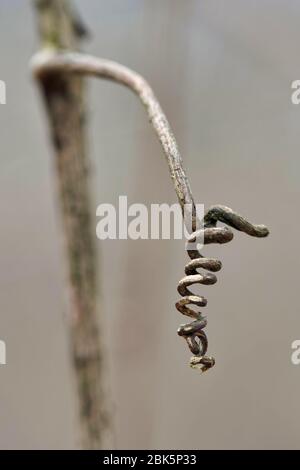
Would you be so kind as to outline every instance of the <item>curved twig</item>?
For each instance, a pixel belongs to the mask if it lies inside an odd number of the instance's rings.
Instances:
[[[197,226],[197,217],[196,210],[190,186],[184,169],[182,160],[177,143],[168,121],[153,91],[147,82],[142,76],[130,69],[116,62],[99,58],[89,55],[71,52],[59,52],[49,49],[37,53],[32,59],[31,63],[33,72],[36,77],[41,79],[47,74],[60,72],[61,73],[70,72],[99,77],[117,82],[131,89],[140,99],[146,109],[150,121],[158,137],[167,160],[171,176],[182,212],[185,210],[185,216],[191,216],[192,225],[192,229],[195,230]]]
[[[140,75],[128,68],[115,62],[94,57],[89,55],[71,52],[58,52],[54,50],[44,50],[34,56],[32,60],[32,69],[37,78],[42,79],[45,75],[70,72],[94,76],[112,80],[126,86],[136,93],[145,107],[150,121],[158,137],[167,160],[171,176],[184,217],[189,216],[192,222],[192,233],[189,241],[195,241],[200,233],[204,234],[204,244],[213,243],[228,243],[233,237],[233,233],[226,227],[217,228],[216,225],[218,221],[254,237],[266,237],[270,231],[263,225],[253,225],[243,217],[224,206],[214,206],[207,212],[204,218],[204,228],[197,230],[199,222],[190,186],[184,170],[181,156],[176,141],[166,117],[155,95],[146,80]],[[204,371],[212,367],[215,363],[214,358],[205,355],[208,344],[206,335],[203,331],[207,322],[200,312],[192,310],[188,305],[205,306],[207,302],[205,298],[193,294],[188,287],[196,283],[205,284],[215,284],[216,276],[210,273],[200,274],[196,269],[203,268],[213,272],[221,270],[220,261],[203,257],[198,250],[187,245],[188,254],[191,260],[186,267],[186,277],[181,280],[178,287],[178,291],[183,298],[176,303],[177,310],[195,320],[191,323],[180,327],[177,333],[185,338],[191,351],[195,355],[190,362],[191,366]]]

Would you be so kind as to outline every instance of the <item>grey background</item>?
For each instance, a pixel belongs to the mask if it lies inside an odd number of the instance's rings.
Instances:
[[[299,144],[300,108],[291,104],[291,82],[299,78],[300,4],[291,0],[208,0],[89,0],[76,2],[94,36],[84,47],[94,54],[115,59],[137,70],[147,77],[160,99],[178,139],[196,201],[209,206],[216,203],[228,205],[254,222],[267,224],[272,232],[267,240],[255,240],[238,233],[229,245],[211,247],[204,252],[221,258],[223,265],[217,286],[200,289],[207,298],[209,351],[217,360],[214,370],[201,376],[187,366],[189,355],[185,344],[176,334],[177,326],[184,321],[173,305],[178,298],[176,287],[187,261],[183,241],[122,241],[98,242],[102,282],[102,307],[107,336],[110,375],[107,379],[112,391],[116,426],[116,447],[121,448],[299,448],[300,416],[300,368],[291,364],[291,342],[300,337],[299,298],[299,221]],[[61,238],[54,179],[53,160],[41,100],[28,70],[28,60],[38,46],[31,3],[19,0],[0,0],[0,78],[7,82],[7,105],[0,106],[1,160],[0,182],[1,246],[0,283],[0,339],[6,340],[8,365],[0,367],[0,448],[74,448],[77,444],[77,424],[67,345]],[[93,212],[101,202],[116,203],[119,195],[127,195],[130,203],[175,202],[175,196],[161,150],[139,102],[128,90],[111,83],[89,81],[90,147],[92,165]]]

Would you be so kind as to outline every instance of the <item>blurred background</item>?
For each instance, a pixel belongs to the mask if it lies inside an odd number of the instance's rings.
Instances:
[[[202,376],[188,367],[189,354],[185,343],[175,332],[184,319],[175,309],[177,281],[183,276],[187,259],[183,241],[97,241],[101,274],[101,310],[106,333],[109,371],[108,382],[114,409],[117,448],[204,449],[299,448],[300,422],[300,367],[291,364],[291,342],[300,338],[300,324],[298,287],[300,226],[297,217],[299,206],[299,148],[300,108],[291,103],[291,81],[299,79],[300,3],[294,0],[228,0],[224,2],[213,0],[77,0],[76,5],[93,36],[85,45],[85,51],[119,61],[142,73],[152,85],[169,119],[179,143],[196,202],[209,206],[218,203],[230,206],[256,223],[265,223],[271,231],[269,239],[257,240],[236,232],[234,241],[227,245],[211,247],[204,252],[222,260],[223,268],[214,287],[202,287],[201,291],[207,298],[209,353],[216,357],[216,367]],[[30,75],[28,61],[39,46],[32,4],[21,0],[0,0],[0,78],[7,83],[7,105],[0,105],[0,133],[1,137],[0,206],[1,219],[0,242],[0,339],[5,340],[7,348],[7,366],[0,366],[0,448],[5,449],[75,448],[77,444],[77,422],[73,385],[68,353],[63,258],[52,149],[48,137],[48,126],[38,90]],[[138,100],[128,90],[110,82],[89,80],[89,151],[92,169],[91,188],[94,215],[101,202],[117,204],[119,195],[128,195],[128,203],[174,203],[176,198],[161,149]]]

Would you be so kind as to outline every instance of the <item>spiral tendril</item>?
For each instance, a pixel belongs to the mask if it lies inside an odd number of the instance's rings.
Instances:
[[[214,272],[218,272],[222,266],[221,262],[216,259],[204,257],[195,244],[201,237],[204,245],[215,243],[221,244],[230,242],[233,238],[233,233],[227,226],[217,227],[217,222],[221,222],[237,230],[255,237],[265,237],[270,233],[265,225],[255,225],[250,223],[246,219],[225,206],[218,205],[211,207],[204,217],[203,228],[192,233],[187,241],[187,252],[191,260],[185,265],[185,277],[180,280],[177,289],[182,298],[176,303],[176,307],[179,312],[194,319],[191,323],[181,325],[178,330],[178,335],[184,337],[193,356],[190,360],[190,366],[204,372],[214,366],[215,362],[214,358],[206,355],[208,347],[208,340],[204,330],[207,324],[206,318],[197,308],[197,311],[190,306],[204,307],[208,304],[205,297],[193,294],[189,287],[196,284],[211,285],[217,283],[217,278]],[[203,269],[207,272],[201,273],[197,269]],[[192,249],[190,243],[194,243]]]

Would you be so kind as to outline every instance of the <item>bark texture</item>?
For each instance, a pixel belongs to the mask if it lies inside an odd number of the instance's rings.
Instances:
[[[77,389],[81,437],[81,447],[87,449],[99,449],[111,446],[111,420],[108,401],[104,385],[107,381],[104,356],[97,310],[97,263],[94,242],[95,238],[92,223],[88,185],[88,166],[85,141],[85,118],[84,91],[82,77],[58,71],[53,71],[39,79],[44,98],[51,131],[51,137],[55,153],[55,160],[66,248],[68,273],[68,285],[71,299],[69,321],[71,355]],[[77,50],[79,40],[86,32],[81,22],[65,0],[35,0],[34,5],[36,10],[42,50],[58,50],[66,49]]]

